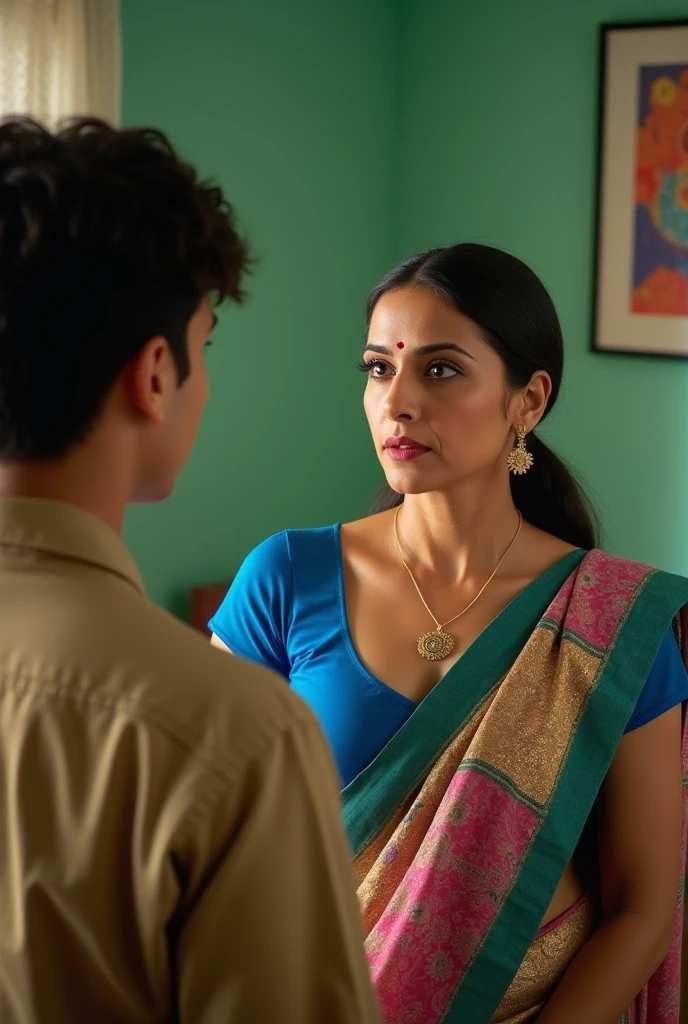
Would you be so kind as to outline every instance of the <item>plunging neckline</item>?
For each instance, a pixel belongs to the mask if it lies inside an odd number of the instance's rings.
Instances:
[[[531,590],[537,586],[547,574],[553,572],[574,556],[583,557],[583,549],[577,548],[560,558],[519,591],[475,637],[462,653],[446,670],[421,701],[415,701],[405,695],[373,674],[360,657],[351,633],[346,602],[346,588],[344,574],[344,563],[341,532],[341,523],[335,523],[334,529],[339,607],[341,632],[350,657],[356,668],[365,678],[412,710],[416,710],[427,698],[463,660],[478,641],[482,644],[491,633],[497,629],[504,616],[512,613],[520,602],[526,600]]]

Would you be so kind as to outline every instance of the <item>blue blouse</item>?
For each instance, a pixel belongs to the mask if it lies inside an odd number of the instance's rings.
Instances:
[[[339,525],[318,529],[285,531],[264,541],[246,558],[219,610],[208,624],[214,633],[237,655],[270,668],[284,676],[299,695],[312,707],[329,741],[344,787],[366,768],[413,712],[418,705],[373,676],[361,661],[352,642],[347,620]],[[688,679],[673,632],[669,628],[625,732],[639,728],[688,698]]]

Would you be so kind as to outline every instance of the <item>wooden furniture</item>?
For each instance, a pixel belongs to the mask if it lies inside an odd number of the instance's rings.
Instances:
[[[229,588],[230,583],[218,583],[218,584],[196,587],[191,590],[190,615],[190,624],[206,636],[211,635],[207,627],[207,623],[217,611]]]

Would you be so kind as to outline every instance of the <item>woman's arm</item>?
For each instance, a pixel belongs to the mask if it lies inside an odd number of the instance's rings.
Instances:
[[[274,536],[263,542],[248,555],[235,577],[223,601],[208,624],[212,635],[212,644],[241,658],[260,664],[289,679],[290,663],[286,648],[288,628],[294,604],[292,587],[293,575],[291,560],[286,533]]]
[[[211,645],[219,649],[229,653],[232,653],[230,649],[217,635],[213,633],[211,637]]]
[[[604,918],[599,929],[579,953],[538,1018],[538,1024],[615,1024],[666,956],[671,944],[679,883],[682,809],[681,744],[681,709],[679,705],[653,721],[623,737],[603,787],[599,803],[599,854]]]

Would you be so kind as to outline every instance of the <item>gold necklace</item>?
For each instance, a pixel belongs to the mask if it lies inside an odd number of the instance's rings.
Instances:
[[[433,614],[424,598],[413,574],[405,559],[399,538],[398,529],[398,518],[402,505],[396,509],[394,520],[394,531],[397,547],[401,561],[408,573],[422,603],[437,627],[434,631],[422,635],[418,640],[418,651],[421,656],[430,661],[443,660],[451,654],[456,644],[455,638],[444,631],[444,628],[462,616],[477,602],[494,578],[519,537],[523,521],[522,515],[518,511],[519,521],[515,535],[500,560],[492,574],[473,600],[460,612],[452,618],[443,623],[439,622]]]

